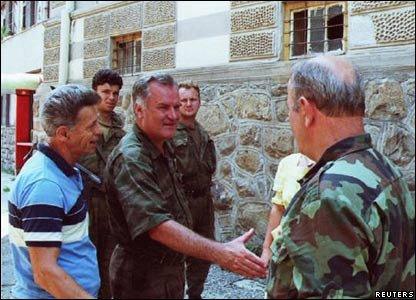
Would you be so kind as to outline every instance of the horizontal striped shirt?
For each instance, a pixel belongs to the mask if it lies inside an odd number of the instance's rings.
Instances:
[[[60,155],[46,145],[40,145],[38,150],[25,164],[14,183],[9,204],[10,241],[12,250],[16,283],[12,291],[13,296],[17,298],[53,298],[50,294],[37,285],[34,281],[32,269],[29,257],[28,247],[57,247],[61,249],[57,262],[78,284],[91,294],[96,297],[100,282],[95,248],[88,237],[88,205],[83,196],[83,185],[79,170],[70,166]]]

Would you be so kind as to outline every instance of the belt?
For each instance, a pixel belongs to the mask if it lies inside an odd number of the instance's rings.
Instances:
[[[183,264],[185,260],[185,256],[181,253],[173,251],[173,250],[160,255],[153,255],[149,253],[145,253],[137,250],[128,246],[124,246],[121,244],[116,245],[121,248],[134,257],[138,260],[143,260],[147,262],[151,262],[157,264],[173,266]]]

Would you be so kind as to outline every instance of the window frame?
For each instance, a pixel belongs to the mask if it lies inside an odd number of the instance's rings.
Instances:
[[[284,11],[283,38],[284,47],[283,48],[283,56],[284,60],[290,60],[315,57],[318,54],[331,54],[340,55],[345,54],[347,50],[348,32],[348,1],[298,1],[288,2],[285,3]],[[343,28],[342,49],[328,51],[328,29],[327,25],[328,19],[328,9],[333,6],[342,6],[343,24]],[[311,11],[319,8],[323,8],[325,17],[324,24],[324,52],[310,53],[309,47],[310,45],[310,23]],[[307,38],[306,53],[301,55],[292,55],[292,48],[294,40],[294,13],[299,12],[307,9],[307,26],[306,30],[307,34]]]
[[[11,95],[9,94],[3,94],[1,100],[1,126],[10,127],[11,127],[10,117],[11,99]]]
[[[111,68],[116,71],[123,76],[134,75],[138,74],[142,72],[142,55],[143,51],[142,38],[142,31],[137,31],[139,32],[134,32],[117,36],[111,37],[111,43],[112,47],[111,52]],[[127,44],[132,42],[132,53],[133,65],[121,66],[120,67],[119,48],[118,46],[123,43]],[[135,64],[138,55],[137,52],[137,45],[138,41],[140,44],[140,60],[139,64]],[[131,72],[127,69],[131,68]]]

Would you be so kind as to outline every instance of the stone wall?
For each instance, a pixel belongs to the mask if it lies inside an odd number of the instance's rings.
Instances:
[[[265,2],[259,1],[231,1],[231,25],[230,48],[230,61],[234,61],[261,58],[270,58],[277,57],[277,29],[280,24],[277,11],[280,10],[281,4],[276,1]]]
[[[59,21],[52,21],[45,23],[44,40],[44,48],[43,71],[43,76],[44,82],[57,82],[59,78],[59,66],[60,44],[60,29],[61,27]],[[62,0],[57,2],[63,2]]]
[[[1,126],[1,168],[3,171],[7,171],[11,172],[14,170],[15,164],[15,127],[11,127]]]

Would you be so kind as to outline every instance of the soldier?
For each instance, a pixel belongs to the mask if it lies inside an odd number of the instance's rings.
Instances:
[[[136,118],[132,131],[128,133],[110,155],[105,172],[105,183],[108,193],[111,226],[118,243],[111,258],[110,269],[111,290],[113,298],[184,298],[184,255],[192,256],[211,261],[233,271],[249,277],[266,276],[266,268],[261,259],[246,249],[244,243],[254,234],[252,229],[240,237],[228,243],[222,244],[203,237],[191,231],[192,221],[175,163],[172,144],[166,142],[174,136],[179,118],[179,109],[180,105],[177,85],[171,76],[162,74],[142,77],[134,83],[132,95],[135,102],[134,110]]]
[[[198,85],[190,82],[179,84],[179,97],[181,105],[180,110],[180,122],[173,140],[179,171],[183,175],[182,179],[193,222],[193,231],[201,235],[210,239],[214,239],[214,211],[212,198],[210,192],[210,188],[212,181],[212,176],[215,171],[216,166],[215,147],[208,134],[196,120],[196,116],[200,106],[200,91]],[[186,261],[186,270],[187,294],[190,299],[200,299],[204,286],[205,281],[209,271],[210,265],[208,261],[197,259],[189,256]]]
[[[97,104],[98,116],[98,122],[100,126],[102,134],[99,139],[96,149],[93,153],[84,157],[80,160],[80,164],[87,169],[102,178],[103,176],[108,156],[124,135],[123,124],[121,117],[113,111],[119,99],[119,92],[122,87],[123,83],[121,76],[116,72],[110,69],[100,69],[94,76],[92,82],[92,88],[101,96],[101,101]],[[84,173],[83,177],[87,192],[89,201],[89,231],[90,237],[97,249],[97,254],[101,280],[101,285],[99,295],[100,298],[111,298],[109,280],[109,265],[112,252],[115,246],[115,240],[111,237],[109,225],[108,208],[105,191],[104,184],[95,182],[91,178]]]
[[[402,174],[389,160],[372,147],[370,135],[364,133],[363,119],[365,108],[364,93],[359,74],[350,63],[341,58],[322,56],[311,60],[298,62],[293,68],[288,87],[289,118],[300,152],[317,162],[301,181],[301,190],[294,196],[281,221],[281,229],[272,248],[272,256],[268,279],[267,294],[269,298],[306,298],[375,297],[375,291],[414,291],[415,277],[414,203]]]

